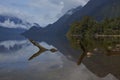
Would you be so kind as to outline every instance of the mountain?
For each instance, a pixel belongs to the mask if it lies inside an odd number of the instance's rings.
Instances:
[[[52,44],[56,47],[59,48],[64,55],[64,51],[65,52],[73,53],[72,52],[74,53],[69,55],[72,55],[72,57],[76,57],[73,55],[75,52],[71,47],[70,49],[69,45],[70,47],[69,42],[66,37],[66,33],[67,33],[69,29],[71,24],[76,21],[80,21],[84,16],[91,16],[97,19],[97,20],[101,20],[107,17],[115,17],[120,16],[119,11],[120,7],[119,2],[120,4],[120,0],[91,0],[83,7],[78,7],[75,9],[70,10],[57,21],[54,23],[49,25],[44,28],[39,28],[33,27],[27,31],[22,34],[28,38],[33,39],[39,41],[44,41],[49,43],[47,44]],[[65,44],[67,45],[64,45],[64,49],[61,48],[62,44]],[[76,55],[79,55],[79,53],[77,54],[76,52]],[[67,50],[69,47],[69,51]],[[73,14],[68,14],[71,13]],[[111,11],[112,10],[114,11]],[[105,11],[107,12],[104,12]]]
[[[0,42],[2,40],[17,39],[23,39],[23,37],[19,35],[22,35],[20,34],[24,32],[32,26],[33,24],[30,23],[22,19],[12,15],[0,14]],[[38,26],[37,22],[36,25]]]
[[[39,25],[40,24],[34,23],[33,25],[29,30],[25,31],[25,34],[33,35],[40,34],[38,35],[43,35],[41,32],[41,30],[45,29],[43,28]],[[21,34],[24,35],[24,32]],[[33,37],[35,37],[34,35]]]
[[[120,2],[119,0],[90,0],[81,10],[77,12],[72,15],[71,15],[70,19],[71,17],[71,21],[78,20],[79,20],[84,16],[91,16],[97,19],[98,20],[102,20],[104,18],[109,18],[116,17],[120,16],[120,4],[119,6]]]
[[[66,35],[66,34],[69,29],[71,24],[76,21],[80,21],[84,16],[91,16],[98,20],[101,20],[108,17],[109,18],[115,17],[119,17],[120,15],[120,0],[91,0],[83,7],[80,6],[74,9],[69,10],[69,11],[58,20],[54,23],[47,26],[45,28],[33,27],[27,31],[23,33],[23,35],[29,38],[33,38],[33,39],[37,40],[41,39],[45,37],[49,39],[49,37],[52,37],[61,36],[61,37]]]
[[[47,34],[45,33],[50,31],[51,34],[54,35],[54,32],[58,32],[58,30],[61,31],[59,30],[63,30],[63,28],[67,28],[66,25],[68,23],[66,23],[71,15],[76,12],[80,10],[82,7],[80,6],[74,9],[69,10],[66,14],[65,14],[58,20],[54,23],[52,24],[50,24],[44,28],[36,27],[34,27],[34,26],[24,33],[23,34],[27,36],[36,35]],[[64,32],[62,31],[62,33],[66,33]]]
[[[22,34],[28,38],[33,39],[40,42],[43,41],[47,42],[45,43],[51,44],[57,48],[57,49],[69,59],[74,61],[78,61],[78,60],[80,56],[81,51],[73,49],[70,45],[70,44],[66,37],[66,34],[69,29],[71,24],[76,21],[79,21],[83,18],[81,17],[87,16],[91,16],[98,20],[101,20],[107,17],[111,18],[114,17],[119,17],[120,15],[120,0],[90,0],[85,6],[81,8],[81,7],[76,10],[78,11],[73,11],[77,9],[73,9],[71,13],[71,10],[60,18],[59,20],[52,24],[51,24],[44,28],[38,28],[34,27],[27,31]],[[86,66],[91,70],[91,71],[99,76],[99,75],[103,77],[106,76],[106,73],[105,74],[104,76],[104,72],[100,73],[102,72],[97,73],[95,69],[89,68],[92,67],[93,67],[93,65],[98,63],[100,62],[98,62],[94,60],[95,61],[91,61],[91,65]],[[111,72],[114,75],[118,78],[120,79],[120,76],[117,74],[120,74],[120,69],[117,71],[118,73],[115,73],[116,69],[115,67]],[[114,65],[109,66],[105,65],[106,68],[105,71],[106,72],[110,72],[107,68],[111,67],[112,66]],[[90,61],[86,61],[87,64]],[[101,66],[100,68],[102,69]],[[99,60],[101,60],[100,58]],[[39,32],[36,32],[37,31]],[[97,70],[97,67],[96,68]]]
[[[41,31],[41,27],[40,30],[37,29],[39,28],[36,28],[36,30],[38,30],[39,32],[43,32],[45,34],[44,32],[48,31],[52,32],[51,34],[53,33],[54,35],[54,32],[59,32],[56,34],[65,34],[68,30],[70,26],[73,22],[81,20],[83,16],[91,16],[98,20],[101,20],[108,17],[109,18],[116,17],[120,16],[120,1],[118,0],[91,0],[83,7],[78,7],[75,9],[70,10],[57,21],[54,23],[49,25],[43,29]],[[30,35],[33,35],[31,34],[29,35],[29,29],[26,33],[23,34],[30,37]],[[34,32],[33,31],[34,35],[36,33],[38,36],[38,33]],[[31,32],[33,30],[31,29],[30,29]],[[33,29],[35,30],[35,28]],[[61,32],[63,33],[60,33]]]
[[[22,28],[17,27],[19,28],[9,28],[4,26],[0,26],[0,41],[12,39],[18,39],[16,40],[21,39],[25,38],[24,37],[19,35],[22,35],[20,34],[26,31],[26,29]]]

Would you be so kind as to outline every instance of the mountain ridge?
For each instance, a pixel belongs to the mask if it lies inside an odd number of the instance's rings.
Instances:
[[[73,15],[66,16],[66,14],[64,15],[58,20],[54,23],[45,27],[44,30],[48,31],[46,32],[50,31],[53,36],[55,31],[57,34],[62,34],[62,35],[66,34],[66,33],[68,30],[71,24],[76,21],[80,21],[81,20],[83,16],[91,16],[96,19],[99,20],[101,20],[108,17],[109,18],[116,17],[120,16],[119,12],[120,13],[119,9],[120,7],[119,5],[120,1],[118,0],[90,0],[85,6],[79,9],[72,14]],[[28,30],[27,32],[23,33],[25,35],[31,37],[29,36],[33,34],[31,33],[30,35],[26,33],[30,31]],[[113,8],[113,5],[116,4],[115,6],[117,6]],[[61,31],[63,33],[58,33]],[[107,12],[103,12],[106,11],[107,8]],[[41,28],[40,31],[41,32],[42,32]],[[34,34],[36,33],[34,32],[33,32]],[[112,12],[110,11],[113,10]]]
[[[33,33],[28,34],[29,30],[27,32],[23,33],[23,35],[30,39],[31,39],[41,42],[43,41],[49,44],[51,44],[55,47],[64,55],[70,60],[75,61],[77,62],[80,57],[81,53],[82,52],[74,49],[70,46],[70,42],[67,40],[66,35],[66,34],[69,29],[71,24],[76,21],[80,21],[82,18],[82,17],[86,16],[90,16],[100,21],[105,18],[107,17],[109,18],[116,17],[120,16],[119,12],[120,7],[119,2],[120,4],[120,0],[90,0],[85,6],[73,14],[68,17],[67,16],[67,20],[65,17],[66,20],[64,21],[64,16],[63,16],[56,22],[52,24],[47,26],[47,27],[41,29],[41,27],[39,30],[34,28],[34,30],[38,30],[41,33],[35,33],[37,32],[33,31]],[[95,59],[93,62],[92,60],[90,65],[87,65],[88,70],[89,69],[98,76],[103,77],[104,77],[110,73],[110,72],[109,68],[112,66],[107,66],[105,65],[106,68],[105,71],[100,72],[99,70],[101,69],[101,71],[104,67],[101,68],[99,65],[99,63],[97,67],[92,67],[96,64],[97,66],[97,63],[102,59],[98,59],[98,62]],[[120,79],[119,72],[118,70],[118,75],[115,70],[115,69],[111,71],[111,75],[112,74],[118,78]],[[114,9],[113,5],[116,4],[115,6],[116,6]],[[88,62],[90,61],[86,61],[86,65]],[[105,11],[107,10],[107,12],[103,12]],[[113,10],[112,12],[110,11]],[[91,69],[94,68],[96,69]],[[97,69],[98,71],[95,70]],[[117,6],[117,10],[116,8]],[[93,68],[90,68],[91,67]]]

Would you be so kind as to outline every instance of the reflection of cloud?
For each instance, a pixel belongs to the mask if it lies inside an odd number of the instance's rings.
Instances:
[[[10,49],[10,48],[16,46],[14,45],[19,45],[26,44],[28,42],[25,40],[21,41],[11,40],[7,40],[9,41],[4,41],[0,42],[0,46],[4,46],[5,48]]]
[[[19,50],[15,51],[14,50],[11,55],[10,53],[8,54],[4,54],[6,53],[2,54],[0,51],[0,63],[4,62],[2,63],[8,62],[6,63],[17,62],[27,60],[27,57],[33,53],[36,52],[37,48],[29,44],[31,43],[29,42],[26,40],[27,41],[23,40],[25,41],[7,41],[0,43],[0,45],[3,45],[7,47],[8,48],[12,47],[13,46],[18,45],[18,47],[22,45],[22,46]]]
[[[45,52],[41,55],[37,57],[35,58],[37,59],[32,59],[34,60],[30,61],[29,66],[34,67],[32,66],[36,67],[40,67],[37,65],[41,65],[41,70],[45,70],[43,71],[49,70],[54,68],[55,69],[62,68],[63,66],[63,61],[61,53],[57,52],[56,54],[51,54],[51,52],[47,51]],[[44,68],[43,66],[44,64]]]
[[[9,49],[10,48],[15,46],[16,45],[22,45],[22,47],[18,50],[11,53],[13,54],[7,54],[7,56],[4,52],[4,54],[0,52],[0,61],[9,60],[10,61],[23,60],[21,59],[25,60],[24,59],[28,60],[29,57],[35,53],[35,52],[39,49],[35,47],[37,46],[32,45],[29,41],[25,40],[21,41],[11,40],[7,40],[9,41],[4,41],[0,43],[0,46],[3,46]],[[51,45],[46,44],[48,43],[43,42],[39,43],[46,48],[49,49],[54,47]],[[42,59],[44,59],[45,58],[46,60],[45,56],[46,55],[42,56],[41,60]],[[51,58],[52,60],[53,56],[49,57],[49,54],[47,54],[49,58]]]
[[[53,55],[49,51],[45,53],[33,60],[29,62],[27,60],[32,54],[36,52],[37,48],[31,44],[32,45],[27,46],[16,52],[15,53],[14,55],[9,54],[5,55],[6,54],[0,54],[0,67],[2,67],[2,69],[0,69],[0,74],[5,75],[1,77],[3,78],[3,79],[7,77],[12,77],[7,79],[10,80],[16,80],[17,77],[17,80],[24,80],[26,77],[27,79],[31,78],[35,80],[40,80],[38,79],[47,80],[118,80],[111,74],[107,75],[105,78],[101,78],[92,73],[89,69],[86,68],[84,64],[82,64],[79,66],[75,65],[77,64],[73,62],[66,59],[66,57],[60,53],[59,52]],[[50,46],[45,43],[39,43],[47,47],[49,47]],[[8,75],[10,76],[6,76],[6,74]],[[10,72],[7,71],[9,70]],[[27,78],[26,76],[27,74]]]

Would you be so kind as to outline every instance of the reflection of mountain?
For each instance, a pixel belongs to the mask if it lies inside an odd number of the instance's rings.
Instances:
[[[34,31],[31,29],[24,33],[25,36],[31,39],[31,38],[38,41],[44,41],[48,43],[48,44],[52,44],[54,46],[61,52],[69,58],[75,61],[79,58],[80,52],[81,51],[77,51],[71,48],[69,43],[65,36],[69,28],[69,26],[72,22],[76,21],[81,20],[82,17],[86,15],[92,16],[99,20],[100,20],[106,17],[115,17],[120,15],[120,10],[119,12],[120,6],[120,0],[90,0],[84,7],[79,10],[75,12],[71,15],[67,16],[67,19],[65,15],[58,20],[58,21],[53,24],[49,25],[45,28],[42,28],[38,29],[34,28]],[[112,57],[106,58],[105,57],[103,61],[102,58],[102,57],[97,58],[97,57],[90,61],[89,60],[84,62],[88,69],[89,69],[96,74],[98,73],[101,74],[105,74],[102,71],[105,71],[105,73],[112,73],[113,74],[119,78],[120,78],[119,74],[120,70],[119,66],[117,62],[120,61],[119,58],[114,58],[113,63],[107,60],[112,60]],[[101,69],[105,69],[106,70],[101,70]],[[88,63],[91,62],[90,64]],[[96,67],[93,66],[95,65]],[[37,34],[36,32],[37,30]],[[101,71],[99,71],[100,69]],[[68,57],[69,56],[71,57]],[[88,64],[90,65],[87,65]]]
[[[16,52],[12,52],[15,54],[0,54],[0,68],[1,75],[5,75],[0,79],[6,79],[6,75],[6,74],[13,78],[8,78],[8,80],[16,80],[17,77],[19,79],[17,80],[31,79],[38,80],[40,79],[45,80],[49,80],[51,77],[51,80],[80,80],[78,79],[87,80],[111,80],[112,77],[112,80],[117,80],[113,75],[109,74],[108,76],[104,77],[104,79],[97,76],[93,74],[90,70],[86,68],[83,64],[79,66],[75,65],[75,63],[65,58],[65,56],[58,52],[55,54],[51,54],[50,52],[46,52],[42,55],[32,61],[28,62],[27,59],[37,51],[38,49],[31,44],[30,46],[24,47],[20,50]],[[39,43],[42,45],[46,46],[46,48],[50,48],[51,46],[44,43]],[[28,74],[28,75],[26,78],[26,74]],[[7,71],[9,70],[10,72]],[[55,77],[58,76],[60,77]],[[21,76],[22,74],[22,78]]]
[[[91,39],[87,40],[83,39],[83,42],[81,38],[77,38],[79,39],[79,44],[77,45],[80,45],[81,49],[82,51],[83,49],[83,53],[80,56],[79,61],[78,59],[78,64],[80,64],[83,60],[84,65],[94,73],[99,76],[101,77],[105,77],[106,76],[110,73],[114,75],[118,78],[120,78],[120,63],[119,65],[120,57],[120,38],[116,39],[117,38],[113,39],[115,38],[104,38],[104,40],[100,38],[95,40],[93,39]],[[88,56],[89,58],[86,57]]]
[[[20,41],[22,40],[18,41],[20,40],[16,41],[18,40],[7,40],[9,41],[4,41],[0,42],[0,53],[8,53],[15,52],[28,45],[28,42],[25,40]]]
[[[4,15],[0,15],[0,41],[12,39],[18,39],[22,38],[23,40],[23,37],[19,36],[19,35],[25,31],[26,31],[26,28],[22,28],[23,25],[26,25],[22,23],[24,23],[23,20],[20,19],[16,17]]]
[[[120,72],[120,66],[119,62],[120,60],[120,56],[113,56],[99,55],[95,55],[89,58],[85,58],[83,61],[83,62],[88,69],[89,69],[98,76],[103,77],[107,76],[109,73],[113,74],[115,76],[119,79],[120,79],[120,74],[119,76]]]
[[[21,33],[25,31],[25,29],[15,28],[17,29],[13,28],[5,28],[0,26],[0,40],[4,40],[7,39],[5,40],[9,39],[7,40],[14,38],[19,39],[23,37],[19,35],[21,34],[19,33]]]
[[[25,31],[25,29],[15,28],[9,28],[1,27],[0,25],[0,41],[9,40],[23,40],[25,38],[19,34],[21,34],[21,33]]]

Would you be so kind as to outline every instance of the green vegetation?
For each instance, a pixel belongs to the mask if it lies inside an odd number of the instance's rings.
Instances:
[[[100,22],[97,21],[90,17],[86,16],[79,22],[76,22],[72,24],[70,29],[67,34],[67,36],[71,43],[72,47],[76,48],[77,49],[81,49],[81,43],[84,46],[87,51],[91,51],[96,48],[98,48],[105,51],[105,52],[109,50],[109,48],[113,48],[112,49],[116,47],[116,45],[119,45],[120,43],[120,18],[108,19],[107,18]]]

